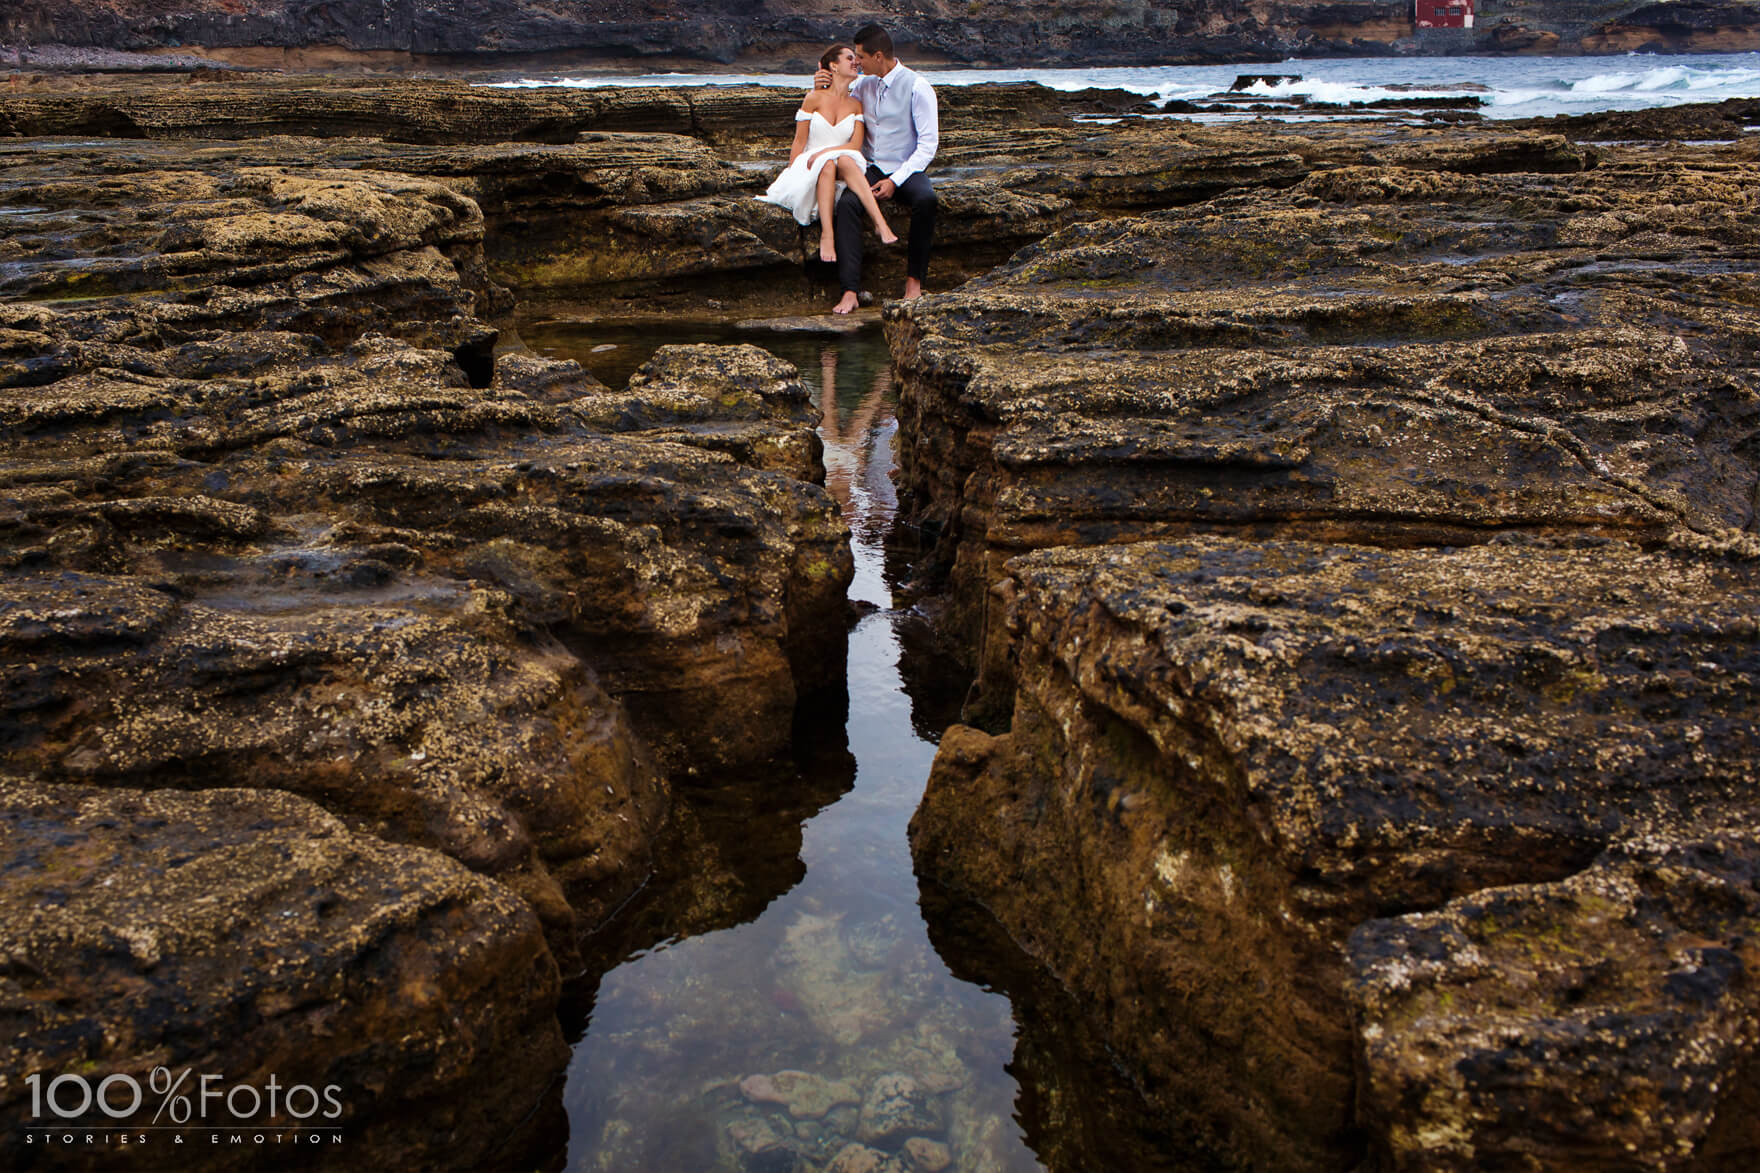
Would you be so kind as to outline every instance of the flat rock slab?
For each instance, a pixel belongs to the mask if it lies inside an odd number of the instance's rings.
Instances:
[[[329,1168],[407,1162],[477,1168],[512,1142],[519,1120],[555,1111],[553,1082],[568,1057],[554,1014],[559,976],[535,917],[515,895],[437,853],[354,834],[308,801],[272,791],[229,789],[193,794],[41,785],[0,779],[0,823],[8,853],[0,879],[0,1054],[8,1078],[0,1087],[0,1158],[9,1166],[36,1165],[39,1155],[23,1146],[31,1107],[24,1077],[128,1075],[145,1091],[155,1067],[194,1072],[183,1090],[195,1092],[201,1074],[221,1075],[224,1088],[305,1085],[334,1096],[314,1120],[347,1131],[346,1158],[315,1150]],[[193,1142],[177,1158],[188,1167],[231,1166],[234,1157]],[[284,1108],[235,1120],[246,1127],[295,1125]],[[136,1120],[105,1123],[110,1130],[149,1123],[157,1102],[151,1094]]]
[[[1319,165],[1291,190],[1234,195],[1132,219],[1075,225],[1022,250],[998,270],[955,291],[886,307],[887,332],[901,373],[900,508],[936,539],[935,558],[950,577],[949,624],[975,648],[984,644],[984,595],[1006,559],[1025,550],[1218,532],[1400,545],[1462,545],[1507,531],[1584,532],[1653,540],[1676,528],[1729,535],[1753,530],[1758,466],[1745,440],[1760,412],[1760,317],[1755,311],[1759,171],[1753,161],[1615,162],[1564,175],[1466,173],[1446,156],[1474,144],[1420,143],[1431,163]]]
[[[1756,1149],[1751,1079],[1760,1061],[1754,942],[1760,929],[1760,850],[1751,821],[1740,826],[1621,841],[1582,872],[1555,883],[1490,889],[1451,902],[1436,912],[1368,922],[1350,936],[1352,1009],[1359,1020],[1365,1099],[1386,1168],[1467,1171],[1505,1163],[1544,1168],[1653,1169],[1743,1167]]]
[[[667,789],[621,710],[577,659],[559,646],[524,645],[508,599],[441,580],[399,575],[388,561],[312,549],[269,557],[254,584],[242,559],[229,590],[154,589],[138,577],[79,574],[11,575],[0,588],[0,718],[8,767],[42,781],[102,786],[228,787],[240,780],[309,797],[365,832],[437,849],[514,887],[559,931],[572,929],[577,915],[595,923],[642,881],[648,865],[648,841],[664,818]]]
[[[748,319],[737,322],[736,329],[754,333],[797,334],[844,336],[857,334],[879,322],[881,313],[878,307],[866,307],[841,315],[833,314],[801,315]]]
[[[1622,833],[1668,833],[1694,818],[1751,817],[1760,788],[1754,728],[1760,712],[1760,634],[1753,617],[1760,581],[1752,559],[1655,552],[1608,540],[1574,545],[1517,539],[1454,550],[1407,550],[1199,537],[1180,542],[1047,550],[1013,560],[996,593],[1010,634],[1016,687],[1010,732],[995,738],[957,727],[945,737],[912,835],[919,866],[978,896],[1026,946],[1094,1007],[1112,1041],[1159,1091],[1153,1101],[1173,1118],[1220,1129],[1210,1140],[1224,1150],[1290,1167],[1325,1167],[1346,1150],[1353,1081],[1342,945],[1359,923],[1403,908],[1433,906],[1492,885],[1551,881],[1580,870]]]
[[[832,1109],[840,1105],[860,1105],[862,1097],[858,1089],[848,1081],[836,1080],[797,1070],[784,1070],[771,1075],[752,1075],[740,1081],[740,1092],[753,1103],[782,1105],[794,1119],[821,1119]]]

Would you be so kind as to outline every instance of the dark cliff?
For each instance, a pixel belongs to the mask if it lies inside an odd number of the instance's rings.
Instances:
[[[245,64],[331,64],[357,56],[380,65],[402,57],[481,65],[520,59],[566,64],[665,59],[723,64],[798,65],[872,16],[886,23],[915,59],[998,66],[1181,63],[1280,59],[1284,57],[1397,53],[1699,51],[1760,48],[1760,3],[1744,0],[1641,4],[1625,0],[1481,0],[1475,29],[1415,32],[1406,0],[1337,0],[1327,3],[1227,0],[1078,0],[1005,6],[992,0],[935,0],[907,5],[887,0],[856,6],[803,4],[792,0],[711,0],[688,6],[651,0],[93,0],[13,0],[0,18],[0,43],[148,52],[181,50]]]

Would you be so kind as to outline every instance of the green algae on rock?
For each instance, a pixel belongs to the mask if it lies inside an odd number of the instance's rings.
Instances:
[[[1760,932],[1760,854],[1751,820],[1621,839],[1582,872],[1553,883],[1487,889],[1432,911],[1365,923],[1350,936],[1350,993],[1373,1132],[1389,1169],[1479,1169],[1505,1163],[1602,1168],[1740,1168],[1751,1158],[1757,1016],[1753,943]]]
[[[1475,1137],[1525,1153],[1522,1115],[1540,1100],[1503,1103],[1490,1076],[1465,1088],[1434,1053],[1490,1062],[1499,1009],[1486,1004],[1426,1035],[1382,1008],[1375,1083],[1358,1084],[1349,940],[1359,925],[1505,888],[1522,900],[1583,870],[1621,836],[1683,837],[1691,820],[1751,821],[1755,808],[1756,423],[1760,414],[1754,146],[1580,148],[1562,137],[1431,129],[1400,136],[1308,128],[1258,133],[1304,160],[1297,184],[1061,230],[961,289],[887,307],[887,330],[901,373],[901,507],[931,545],[942,627],[968,650],[979,676],[967,720],[945,736],[912,839],[920,871],[981,903],[1076,996],[1161,1118],[1223,1159],[1258,1168],[1347,1168],[1371,1147],[1413,1169],[1462,1162]],[[1626,1129],[1645,1168],[1756,1144],[1741,1092],[1675,1101],[1689,1145]],[[1573,1168],[1610,1150],[1566,1119],[1534,1122],[1534,1137],[1563,1136],[1539,1167]],[[1753,1043],[1740,1032],[1708,1064],[1729,1087],[1753,1069]],[[1551,1031],[1545,984],[1507,1011],[1508,1030]],[[1563,1097],[1621,1094],[1565,1073],[1547,1110],[1566,1113]],[[1653,1050],[1626,1090],[1648,1097],[1670,1057]],[[1474,972],[1469,957],[1437,982],[1438,1003]]]
[[[1012,560],[1004,583],[1016,686],[1010,731],[997,738],[958,726],[946,736],[912,833],[919,866],[976,897],[1086,1002],[1159,1111],[1247,1165],[1334,1168],[1352,1153],[1352,1042],[1343,943],[1362,921],[1496,886],[1559,879],[1581,869],[1615,836],[1641,828],[1665,836],[1692,817],[1741,817],[1754,807],[1760,639],[1752,614],[1755,562],[1644,552],[1620,543],[1500,542],[1445,552],[1196,537],[1185,541],[1049,550]]]
[[[322,1145],[304,1157],[329,1168],[440,1162],[467,1167],[525,1151],[529,1130],[557,1112],[553,1081],[568,1056],[554,1013],[559,975],[535,916],[514,894],[437,853],[355,833],[305,799],[271,790],[220,788],[195,794],[41,784],[0,779],[0,818],[8,860],[0,876],[0,1052],[7,1078],[0,1082],[0,1157],[11,1167],[85,1167],[86,1150],[44,1154],[25,1148],[28,1075],[130,1076],[145,1090],[156,1068],[224,1075],[225,1087],[286,1088],[301,1084],[331,1097],[310,1120],[349,1130],[346,1160]],[[243,1127],[285,1129],[299,1124],[284,1103],[237,1121]],[[203,1102],[203,1117],[218,1122],[219,1104]],[[179,1153],[182,1168],[214,1159]],[[147,1147],[143,1156],[156,1167],[171,1167]]]

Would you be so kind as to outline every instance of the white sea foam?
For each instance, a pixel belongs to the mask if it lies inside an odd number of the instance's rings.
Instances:
[[[1351,105],[1386,99],[1458,96],[1465,91],[1480,99],[1489,118],[1516,118],[1760,97],[1760,53],[1683,56],[1381,58],[1297,60],[1261,65],[1020,70],[924,69],[925,75],[939,87],[1031,80],[1064,92],[1094,87],[1127,90],[1159,103],[1171,100],[1202,101],[1228,89],[1240,74],[1300,75],[1300,82],[1256,83],[1244,91],[1245,96]],[[671,73],[613,75],[582,73],[497,83],[506,86],[689,86],[755,84],[804,89],[811,81],[805,73]]]

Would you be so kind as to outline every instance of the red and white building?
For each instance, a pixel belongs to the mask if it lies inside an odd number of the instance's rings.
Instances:
[[[1414,24],[1419,29],[1473,28],[1474,23],[1474,0],[1415,0]]]

